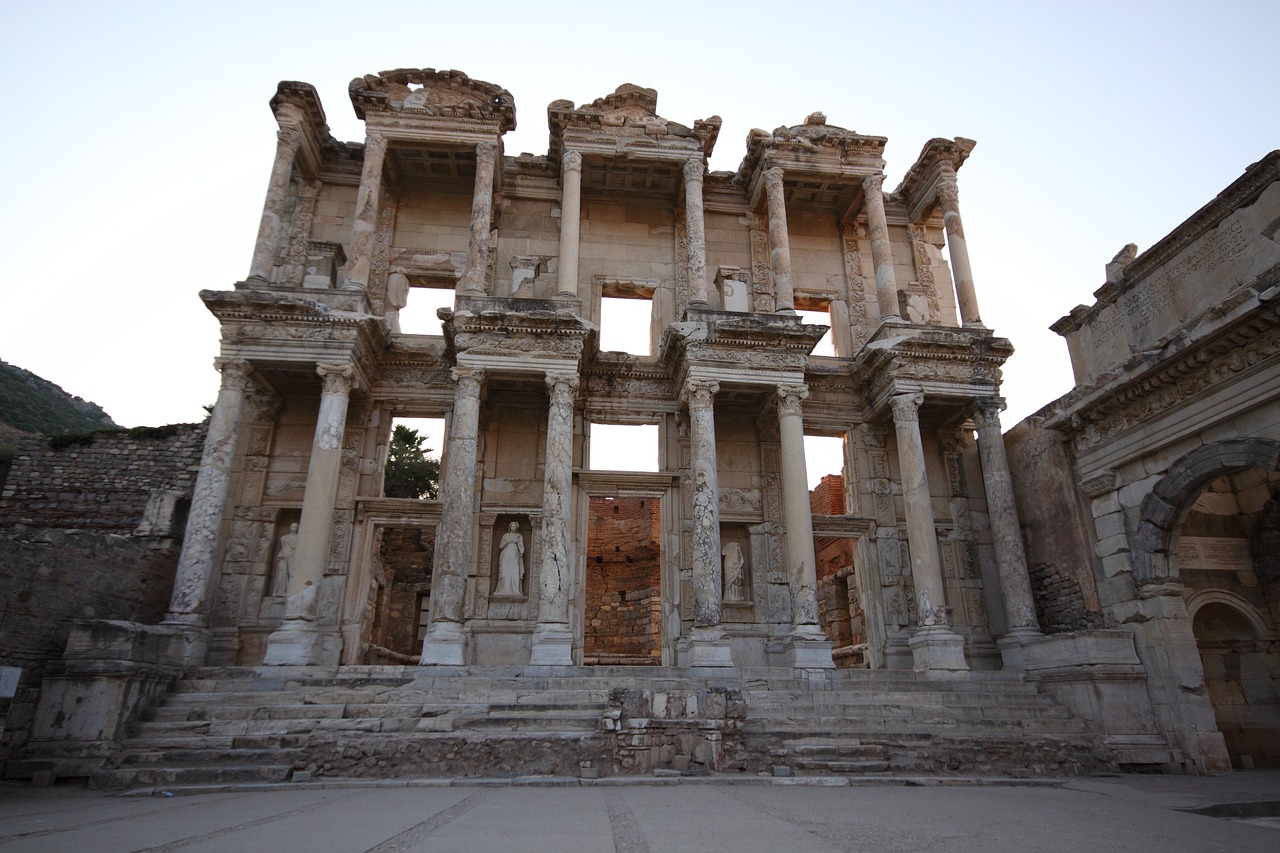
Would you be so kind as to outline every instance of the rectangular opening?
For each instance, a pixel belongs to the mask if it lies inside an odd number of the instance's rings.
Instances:
[[[622,352],[630,354],[647,356],[651,354],[651,334],[652,300],[642,297],[606,297],[601,298],[600,335],[600,350]]]
[[[583,662],[588,665],[657,665],[661,663],[660,499],[651,497],[592,497],[590,501],[586,561]]]
[[[590,427],[589,470],[636,471],[659,472],[659,430],[657,424],[631,425],[620,425],[592,423]]]
[[[441,336],[441,322],[436,313],[440,307],[453,308],[456,291],[451,287],[439,287],[428,285],[414,285],[407,288],[407,300],[405,306],[399,310],[399,332],[405,334]]]
[[[397,655],[414,656],[420,654],[428,620],[435,541],[435,527],[415,527],[383,527],[376,550],[375,558],[386,586],[374,585],[370,605],[375,611],[371,619],[371,659],[380,662],[395,662],[394,658],[379,655],[379,650],[384,649]]]
[[[840,496],[838,502],[824,502],[823,507],[839,507],[838,512],[814,510],[815,514],[828,515],[841,515],[845,514],[843,481],[844,477],[844,438],[837,436],[813,435],[804,435],[804,443],[808,483],[811,493],[822,488],[826,491],[832,491]]]
[[[387,457],[384,471],[383,496],[421,500],[433,500],[438,498],[441,450],[444,442],[445,422],[442,418],[394,418],[387,448]]]
[[[826,332],[813,349],[810,354],[816,356],[824,356],[833,357],[837,355],[834,344],[831,317],[829,311],[829,303],[822,305],[821,309],[797,308],[797,313],[806,324],[820,324],[828,327]]]

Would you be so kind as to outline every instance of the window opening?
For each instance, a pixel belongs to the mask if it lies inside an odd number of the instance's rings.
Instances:
[[[797,308],[797,313],[806,324],[820,324],[828,327],[826,332],[811,351],[811,355],[833,357],[837,355],[834,345],[831,317],[827,306],[823,306],[823,310],[803,309]]]
[[[657,424],[633,425],[593,424],[591,425],[589,454],[589,470],[638,471],[659,472],[659,432]]]
[[[806,464],[809,488],[813,490],[818,489],[821,484],[835,478],[843,483],[844,465],[844,441],[842,437],[835,436],[805,435],[804,440]],[[843,489],[842,484],[838,492],[841,496],[841,507],[843,504]],[[843,514],[844,509],[839,512],[823,512],[819,514]]]
[[[441,322],[436,313],[439,308],[452,308],[454,304],[455,291],[451,288],[424,286],[409,286],[406,305],[399,311],[400,333],[406,334],[442,336]]]
[[[589,502],[589,518],[586,569],[583,662],[588,665],[660,665],[662,656],[660,578],[660,499],[647,497],[592,497]]]
[[[651,332],[652,300],[641,296],[617,297],[604,295],[601,300],[600,333],[600,350],[624,352],[629,354],[646,356],[651,354]]]
[[[445,421],[438,418],[394,418],[389,438],[383,488],[383,496],[422,500],[438,498],[440,475],[440,457],[444,442]]]

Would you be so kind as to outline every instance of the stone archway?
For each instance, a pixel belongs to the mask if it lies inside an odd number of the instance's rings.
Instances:
[[[1206,445],[1182,457],[1173,464],[1142,503],[1133,556],[1133,578],[1140,585],[1163,583],[1171,578],[1170,550],[1174,535],[1191,504],[1204,488],[1215,479],[1227,474],[1252,468],[1258,468],[1268,472],[1280,471],[1280,442],[1259,438],[1247,438],[1222,441]]]

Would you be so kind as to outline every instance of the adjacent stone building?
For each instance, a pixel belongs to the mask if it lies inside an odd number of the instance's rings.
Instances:
[[[617,680],[599,731],[561,754],[632,770],[674,759],[747,770],[787,751],[800,713],[832,739],[828,707],[862,725],[860,690],[973,684],[972,700],[920,711],[957,737],[945,751],[912,751],[922,732],[904,729],[900,767],[1045,767],[1152,766],[1201,772],[1275,758],[1277,487],[1277,158],[1274,153],[1153,250],[1118,256],[1097,304],[1061,320],[1081,387],[1012,432],[1012,473],[1001,433],[1000,369],[1013,347],[982,324],[961,218],[956,174],[975,146],[968,138],[930,139],[895,190],[883,187],[885,139],[838,128],[816,112],[797,125],[750,133],[737,171],[707,172],[720,117],[677,123],[659,116],[656,91],[627,84],[589,104],[551,103],[547,154],[507,156],[502,138],[516,123],[509,92],[454,71],[405,69],[354,79],[348,94],[367,131],[361,144],[335,141],[313,86],[284,81],[270,103],[279,125],[276,156],[249,271],[234,287],[199,294],[221,325],[221,389],[212,411],[167,614],[160,626],[90,625],[71,638],[69,658],[138,660],[168,678],[175,666],[213,677],[343,678],[415,687],[421,720],[378,719],[373,699],[347,700],[361,732],[438,731],[441,682],[510,677]],[[446,423],[439,500],[386,498],[382,475],[394,420],[437,417]],[[442,751],[413,758],[393,737],[357,748],[314,739],[309,755],[323,767],[357,766],[446,767]],[[593,464],[594,435],[604,427],[656,427],[653,470],[607,470]],[[155,695],[118,701],[111,728],[66,717],[42,728],[45,745],[70,737],[102,749]],[[614,300],[640,306],[649,330],[634,353],[604,348]],[[809,493],[804,437],[840,438],[844,464]],[[561,773],[555,749],[530,752],[494,737],[485,748]],[[842,692],[845,703],[797,711],[794,684]],[[85,679],[55,687],[43,709],[108,688]],[[401,321],[438,294],[445,305],[425,328]],[[1023,738],[987,738],[1006,716]],[[659,689],[636,674],[647,666],[671,680]],[[813,354],[829,330],[833,355]]]

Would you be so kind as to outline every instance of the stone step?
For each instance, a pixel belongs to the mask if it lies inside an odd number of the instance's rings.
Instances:
[[[882,736],[886,734],[934,733],[947,735],[1020,734],[1074,735],[1086,733],[1083,721],[1069,719],[1055,720],[1014,720],[960,721],[942,718],[934,720],[914,719],[894,720],[879,718],[856,720],[824,718],[805,719],[790,719],[748,720],[743,730],[754,733],[770,733],[789,737],[804,733],[828,733],[851,737],[870,736]]]
[[[303,752],[299,747],[285,748],[201,748],[157,749],[127,744],[124,750],[118,757],[118,766],[124,767],[197,765],[208,767],[261,765],[265,766],[291,764]]]
[[[215,766],[191,765],[184,764],[179,766],[162,767],[158,766],[135,766],[115,768],[95,768],[90,775],[90,783],[92,787],[104,789],[190,785],[264,783],[286,781],[293,769],[291,764],[275,765],[263,765],[259,764],[242,766],[229,765]]]
[[[804,773],[827,773],[839,775],[855,775],[881,773],[888,771],[890,767],[890,760],[846,760],[802,759],[789,761],[789,766]]]

